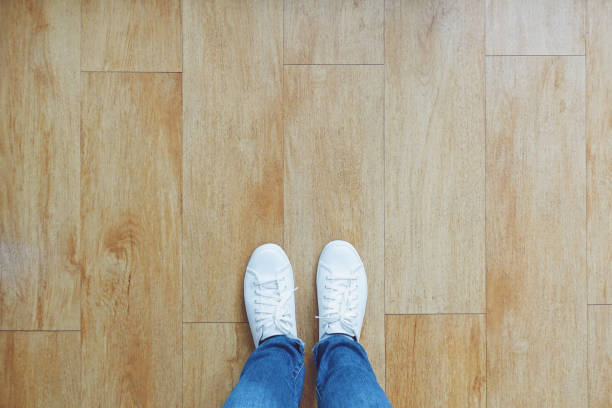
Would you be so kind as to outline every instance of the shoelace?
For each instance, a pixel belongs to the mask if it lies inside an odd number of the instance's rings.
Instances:
[[[292,329],[292,320],[289,307],[286,307],[286,303],[290,300],[292,295],[298,288],[289,289],[286,285],[286,281],[284,276],[279,278],[262,281],[254,281],[256,298],[255,303],[261,306],[254,309],[255,315],[256,328],[263,335],[265,329],[275,327],[283,333],[289,333]],[[281,272],[290,266],[289,264],[281,268],[277,272]],[[256,276],[254,272],[250,270],[249,271]]]
[[[335,323],[339,323],[343,329],[355,336],[356,336],[356,330],[353,326],[353,321],[357,316],[357,308],[358,294],[356,293],[357,285],[356,283],[357,277],[355,273],[364,266],[361,264],[348,273],[333,272],[329,267],[322,263],[318,264],[327,270],[331,273],[326,277],[325,286],[327,295],[323,295],[327,308],[319,315],[314,318],[322,320],[327,327]]]

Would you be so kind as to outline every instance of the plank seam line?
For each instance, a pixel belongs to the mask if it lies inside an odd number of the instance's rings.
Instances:
[[[485,54],[486,57],[583,57],[586,55],[584,54]]]
[[[243,322],[245,321],[240,322],[232,321],[208,321],[204,322],[198,321],[184,321],[183,324],[248,324],[248,322]]]
[[[26,329],[0,329],[0,332],[38,332],[45,333],[60,332],[58,333],[65,332],[79,332],[82,330],[78,329],[59,329],[55,330],[51,329],[46,330]]]
[[[335,64],[327,63],[325,64],[282,64],[285,66],[384,66],[384,62],[383,64]]]
[[[111,70],[107,71],[101,70],[82,70],[79,72],[86,73],[106,73],[110,74],[114,73],[119,74],[181,74],[184,72],[182,71],[115,71]]]
[[[450,315],[486,315],[486,312],[449,312],[447,313],[385,313],[385,316],[434,316],[441,315],[439,316]]]

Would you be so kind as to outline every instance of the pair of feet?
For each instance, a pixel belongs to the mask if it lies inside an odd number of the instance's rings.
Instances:
[[[281,247],[275,244],[265,244],[256,248],[250,259],[246,270],[244,282],[244,297],[247,314],[255,346],[258,347],[262,341],[270,337],[280,335],[297,338],[297,332],[295,312],[294,280],[292,267],[286,254]],[[316,278],[319,316],[319,340],[331,334],[343,334],[359,340],[367,299],[367,280],[362,260],[354,247],[346,241],[332,241],[325,246],[319,258]]]

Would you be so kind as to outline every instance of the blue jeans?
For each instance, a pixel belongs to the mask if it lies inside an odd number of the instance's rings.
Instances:
[[[224,405],[225,408],[246,408],[257,407],[276,408],[299,407],[304,381],[304,349],[301,341],[283,336],[277,336],[268,339],[253,352],[244,367],[239,381]],[[363,347],[357,342],[344,335],[331,335],[318,343],[313,350],[317,371],[316,391],[319,408],[364,407],[391,407],[390,403],[377,381]]]

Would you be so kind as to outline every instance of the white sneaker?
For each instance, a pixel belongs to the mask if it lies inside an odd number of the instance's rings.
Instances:
[[[367,300],[367,280],[364,266],[358,252],[350,243],[337,240],[327,244],[320,255],[317,272],[317,288],[319,317],[319,340],[329,334],[345,334],[352,337],[359,341]]]
[[[293,338],[297,338],[295,311],[294,282],[292,267],[286,254],[281,247],[275,244],[269,243],[260,246],[253,252],[246,269],[244,284],[244,299],[249,323],[255,345],[257,348],[261,341],[276,335],[286,335]]]

